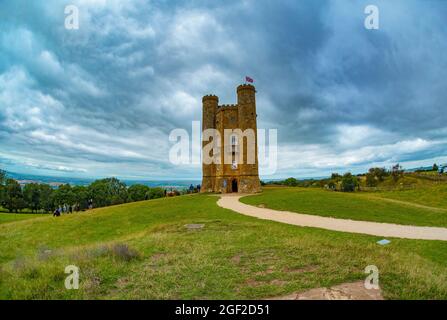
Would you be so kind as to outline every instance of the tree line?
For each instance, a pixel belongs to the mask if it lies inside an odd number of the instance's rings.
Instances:
[[[355,175],[350,172],[347,172],[342,175],[338,173],[332,173],[329,178],[321,179],[307,179],[299,180],[293,177],[283,180],[266,182],[261,182],[262,185],[270,184],[297,187],[320,187],[335,191],[352,192],[356,190],[360,190],[361,182],[361,178],[364,177],[364,186],[371,187],[376,187],[388,177],[390,177],[395,184],[404,174],[404,170],[400,164],[396,164],[389,169],[377,167],[370,168],[367,173]],[[438,171],[438,167],[435,163],[432,168],[427,171]]]
[[[160,198],[166,195],[165,189],[158,187],[150,187],[140,184],[135,184],[128,187],[125,183],[116,178],[109,178],[97,180],[86,186],[72,186],[68,184],[61,185],[57,188],[52,188],[50,185],[41,183],[33,183],[27,184],[23,187],[15,180],[7,177],[6,173],[0,169],[0,206],[7,209],[8,211],[17,213],[27,209],[34,213],[41,212],[53,212],[55,209],[63,207],[70,208],[70,211],[82,211],[92,207],[102,207],[138,201]]]

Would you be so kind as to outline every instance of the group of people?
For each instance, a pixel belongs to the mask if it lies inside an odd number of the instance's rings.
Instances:
[[[77,202],[77,204],[71,205],[63,204],[65,205],[60,205],[54,210],[53,215],[55,217],[57,217],[64,213],[70,214],[71,213],[80,211],[80,206]],[[93,209],[93,201],[94,200],[90,199],[88,201],[88,209]]]
[[[53,216],[59,216],[63,213],[68,213],[66,214],[72,213],[75,211],[79,211],[79,205],[68,205],[64,204],[63,206],[60,206],[56,208],[53,214]]]
[[[167,189],[164,190],[164,196],[167,197],[171,197],[180,195],[185,193],[185,192],[189,194],[192,193],[200,193],[201,186],[200,184],[195,186],[192,183],[188,188],[179,191],[179,190],[173,187],[171,187]]]
[[[188,193],[193,193],[197,192],[200,193],[201,184],[200,186],[200,184],[195,187],[194,188],[193,184],[191,184],[188,191],[190,192]]]

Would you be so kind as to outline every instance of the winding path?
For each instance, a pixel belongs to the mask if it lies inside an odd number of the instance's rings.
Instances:
[[[330,230],[371,235],[385,237],[390,237],[427,240],[438,240],[447,241],[447,228],[435,227],[426,227],[394,224],[333,218],[285,211],[281,211],[265,208],[261,208],[241,203],[239,200],[243,195],[222,195],[217,204],[221,207],[232,210],[239,213],[261,219],[270,220],[299,226],[320,228]]]

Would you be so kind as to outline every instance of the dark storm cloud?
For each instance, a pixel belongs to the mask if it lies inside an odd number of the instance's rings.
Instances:
[[[398,161],[415,162],[445,161],[447,137],[445,103],[447,97],[444,71],[447,66],[447,30],[444,26],[447,5],[442,1],[374,1],[380,10],[380,30],[366,30],[363,25],[365,7],[371,1],[144,1],[94,0],[28,2],[2,1],[2,16],[0,20],[0,122],[1,158],[16,164],[12,169],[27,171],[42,168],[89,175],[110,175],[150,177],[199,177],[200,166],[174,166],[168,162],[169,147],[168,134],[174,128],[190,129],[191,121],[201,118],[201,96],[208,93],[218,94],[222,103],[236,103],[235,88],[246,74],[256,79],[259,128],[278,128],[279,146],[278,175],[313,175],[334,170],[363,169],[371,165],[387,165]],[[64,28],[64,7],[68,4],[78,5],[80,12],[80,30],[70,32]]]

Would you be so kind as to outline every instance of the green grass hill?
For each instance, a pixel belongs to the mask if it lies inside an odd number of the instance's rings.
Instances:
[[[365,279],[364,268],[372,264],[378,266],[380,273],[380,285],[386,299],[447,299],[447,243],[440,241],[426,241],[395,239],[387,246],[377,245],[378,237],[299,227],[247,217],[216,206],[217,197],[212,195],[192,195],[146,201],[98,209],[54,218],[50,216],[6,222],[2,215],[0,227],[0,299],[250,299],[271,297],[308,289]],[[412,210],[407,218],[401,211],[399,203],[385,202],[392,220],[425,225],[445,225],[442,212],[431,213],[418,207],[402,205]],[[65,269],[66,265],[77,265],[80,270],[80,290],[64,289]],[[321,194],[309,194],[309,202],[300,199],[299,211],[305,208],[311,213],[323,215]],[[268,196],[268,206],[282,206],[283,195],[275,190],[267,190],[263,195],[247,198],[248,202]],[[356,194],[346,195],[346,203],[354,203],[356,207],[367,208],[377,204],[376,200]],[[296,197],[308,191],[282,188],[285,196]],[[186,224],[204,224],[202,229],[188,229]],[[362,219],[374,216],[373,211],[362,212]],[[331,214],[342,216],[341,209],[337,207]],[[340,199],[326,198],[336,205]],[[405,201],[406,196],[390,198]],[[356,210],[347,205],[351,215]],[[435,202],[427,204],[436,207]],[[394,209],[400,212],[393,215]]]

